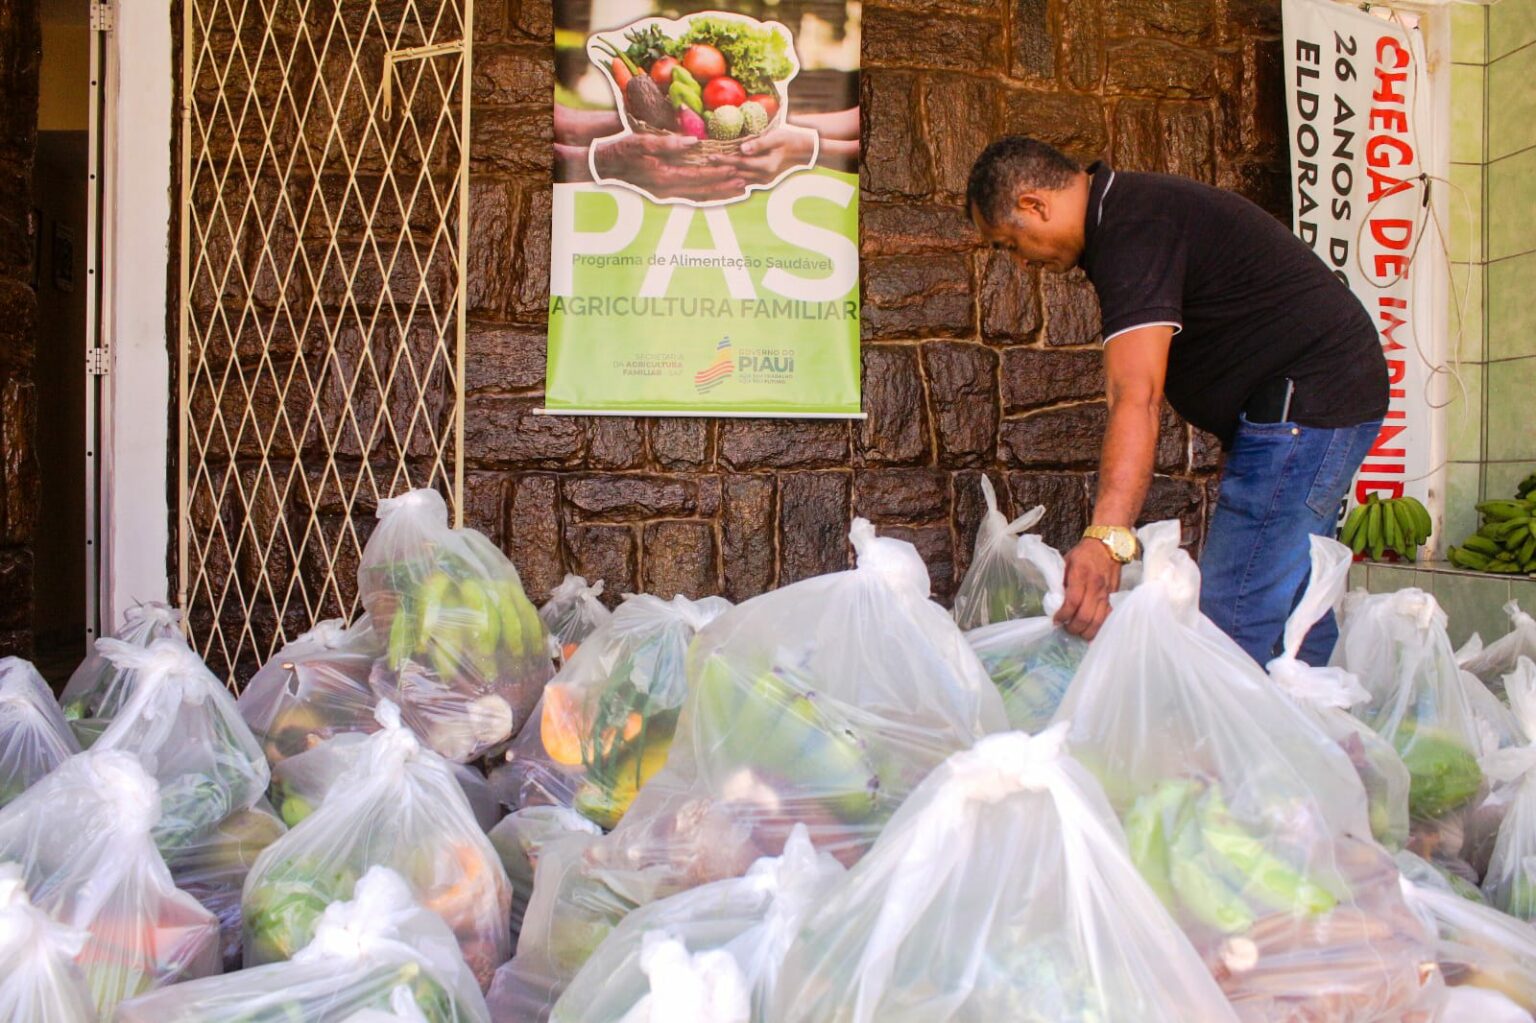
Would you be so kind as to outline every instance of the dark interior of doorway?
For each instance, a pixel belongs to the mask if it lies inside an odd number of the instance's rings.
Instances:
[[[89,50],[91,39],[86,3],[46,3],[42,3],[43,43],[37,145],[33,183],[38,324],[35,375],[37,406],[37,455],[39,470],[39,516],[35,547],[34,598],[35,662],[49,681],[59,686],[86,654],[86,386],[86,317],[88,289],[95,283],[87,280],[87,203],[93,192],[88,178]]]

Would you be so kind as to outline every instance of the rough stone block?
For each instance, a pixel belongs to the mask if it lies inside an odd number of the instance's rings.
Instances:
[[[1114,116],[1115,132],[1113,146],[1114,165],[1120,169],[1136,171],[1161,171],[1164,165],[1161,151],[1163,128],[1159,118],[1156,100],[1136,98],[1124,98],[1115,103]]]
[[[1149,33],[1176,37],[1189,41],[1196,41],[1205,36],[1213,28],[1216,13],[1214,0],[1115,0],[1105,6],[1107,28],[1111,35],[1138,35]]]
[[[973,330],[974,317],[969,256],[960,254],[938,254],[926,256],[895,256],[866,260],[863,265],[864,331],[868,340],[965,335]]]
[[[1167,172],[1190,177],[1211,184],[1215,182],[1214,130],[1210,110],[1206,105],[1190,103],[1168,103],[1160,107],[1163,126],[1163,140],[1164,166]]]
[[[1004,65],[1001,26],[995,20],[961,17],[950,14],[920,14],[878,7],[864,9],[863,36],[863,60],[866,67],[890,66],[958,70],[970,72],[1001,70]]]
[[[905,255],[943,251],[967,251],[979,244],[979,237],[962,207],[956,205],[922,204],[872,202],[861,205],[863,255],[867,258],[894,255]]]
[[[551,192],[549,187],[523,193],[518,241],[512,267],[516,288],[512,296],[512,313],[520,321],[544,326],[547,322],[547,309],[549,286],[551,216]]]
[[[982,338],[990,343],[1026,342],[1033,339],[1042,322],[1039,293],[1039,272],[1022,268],[1017,260],[1005,252],[994,251],[986,254],[980,292]]]
[[[693,599],[718,592],[720,588],[716,564],[715,528],[708,522],[669,520],[649,523],[644,527],[643,544],[642,585],[645,592],[668,600],[679,594]]]
[[[851,563],[847,534],[849,529],[850,476],[845,472],[796,472],[783,474],[779,479],[780,493],[779,537],[780,565],[778,584],[782,586],[810,577],[846,569]]]
[[[467,463],[479,467],[555,468],[576,465],[585,447],[585,433],[581,421],[567,416],[538,416],[533,412],[541,403],[538,399],[482,395],[467,399],[465,416],[465,450]]]
[[[565,537],[571,571],[584,577],[590,584],[602,579],[605,585],[605,600],[616,603],[622,594],[637,592],[637,544],[634,527],[626,525],[573,525],[566,530]]]
[[[1092,467],[1097,465],[1107,419],[1106,406],[1100,401],[1042,410],[1023,417],[1003,421],[1000,437],[1000,456],[1007,465],[1029,468]]]
[[[1068,350],[1011,348],[1003,350],[1001,374],[1003,404],[1006,411],[1020,411],[1063,402],[1100,398],[1105,394],[1103,354],[1094,349]]]
[[[861,186],[873,195],[889,194],[925,197],[933,189],[932,161],[920,137],[921,116],[917,76],[904,72],[867,69],[861,72],[864,143],[865,147]]]
[[[1014,0],[1011,15],[1011,73],[1013,77],[1047,82],[1054,79],[1056,70],[1055,38],[1051,21],[1048,0]]]
[[[961,342],[936,342],[923,345],[923,358],[929,385],[929,395],[938,443],[940,464],[947,467],[981,465],[991,458],[996,441],[999,406],[996,352],[981,345]]]
[[[1044,326],[1042,338],[1048,346],[1063,346],[1091,344],[1099,338],[1101,326],[1097,296],[1091,283],[1081,270],[1075,269],[1067,274],[1047,272],[1041,274],[1041,294],[1044,313]]]
[[[628,469],[640,467],[645,460],[645,439],[641,422],[634,418],[613,416],[593,417],[589,427],[588,464],[595,468],[612,469]]]
[[[710,462],[713,427],[710,421],[699,418],[654,418],[649,420],[650,442],[652,456],[659,467],[675,471],[705,468]]]
[[[877,469],[856,471],[853,482],[853,513],[878,523],[891,522],[928,522],[947,517],[949,501],[949,475],[941,470],[923,468]]]
[[[579,518],[609,521],[621,521],[702,516],[713,516],[719,508],[719,477],[642,475],[636,474],[593,474],[565,478],[560,495],[572,513]]]
[[[504,173],[530,176],[539,180],[548,180],[551,174],[553,133],[551,107],[526,105],[517,107],[478,107],[471,119],[471,173],[482,174]]]
[[[1080,91],[1097,91],[1104,79],[1105,63],[1102,0],[1063,0],[1060,19],[1061,33],[1059,53],[1071,85]]]
[[[724,596],[738,602],[767,591],[774,585],[777,556],[774,476],[765,475],[731,475],[724,478],[721,524],[721,542]]]
[[[548,102],[554,86],[554,68],[553,55],[542,47],[516,46],[482,46],[476,45],[472,81],[472,101],[475,107],[474,116],[478,116],[480,108],[485,105],[535,104]]]
[[[1161,410],[1155,466],[1159,472],[1182,472],[1187,470],[1190,457],[1190,443],[1187,425],[1165,401]]]
[[[864,410],[868,417],[857,425],[856,441],[859,456],[865,464],[913,464],[927,461],[930,455],[929,434],[918,345],[867,345],[862,348]]]
[[[507,508],[508,478],[503,473],[470,471],[464,474],[463,513],[463,526],[479,531],[500,548],[507,550]]]
[[[1215,94],[1215,57],[1211,52],[1161,40],[1134,39],[1114,42],[1108,47],[1106,88],[1112,92],[1145,94],[1164,98],[1175,97],[1207,98]]]
[[[805,468],[846,465],[849,453],[849,428],[847,422],[832,420],[776,420],[728,419],[719,423],[720,459],[726,467],[736,470],[760,468]]]
[[[1001,128],[1005,133],[1029,135],[1051,144],[1080,161],[1090,162],[1104,153],[1108,142],[1102,103],[1099,97],[1038,89],[1014,89],[1006,94]]]
[[[514,241],[513,226],[515,219],[514,196],[501,181],[471,180],[470,211],[471,224],[466,255],[465,302],[469,315],[496,315],[506,310],[510,304],[513,285],[511,275],[505,272],[505,261],[517,247]]]
[[[1092,506],[1093,492],[1086,477],[1081,474],[1054,472],[1008,472],[1007,486],[1012,498],[1013,510],[1021,512],[1037,505],[1045,506],[1045,515],[1036,529],[1046,542],[1064,553],[1076,544],[1087,525]]]
[[[955,538],[954,557],[954,570],[957,587],[967,571],[973,558],[976,535],[987,510],[980,482],[984,472],[976,470],[965,470],[951,474],[951,491],[952,524]],[[993,471],[994,486],[1001,510],[1007,515],[1012,507],[1006,479]]]
[[[954,74],[925,77],[922,90],[928,144],[932,155],[936,189],[958,197],[965,195],[971,165],[994,136],[998,106],[997,87],[989,80]],[[1040,2],[1044,0],[1021,0],[1025,3]]]
[[[467,327],[465,341],[465,389],[467,393],[494,391],[528,391],[542,388],[545,382],[547,337],[531,329],[511,328],[471,322]]]
[[[524,588],[532,600],[542,602],[563,579],[565,570],[561,557],[561,541],[559,493],[557,477],[546,474],[520,474],[510,479],[507,521],[509,555],[520,574]],[[591,546],[583,539],[583,550]],[[575,527],[577,532],[586,527]]]

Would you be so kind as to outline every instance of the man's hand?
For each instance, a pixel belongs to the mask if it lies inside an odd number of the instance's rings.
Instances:
[[[1065,589],[1063,603],[1054,620],[1072,634],[1091,640],[1095,637],[1110,611],[1109,596],[1119,588],[1121,566],[1111,555],[1107,546],[1097,539],[1083,538],[1067,555],[1065,561]]]

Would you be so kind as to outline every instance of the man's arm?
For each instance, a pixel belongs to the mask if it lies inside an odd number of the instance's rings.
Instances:
[[[1109,415],[1101,457],[1098,492],[1091,524],[1133,527],[1141,511],[1153,473],[1168,353],[1174,331],[1170,325],[1137,327],[1113,338],[1105,347],[1106,392]],[[1118,588],[1120,568],[1102,542],[1084,538],[1066,557],[1064,602],[1055,619],[1071,632],[1092,640],[1109,612],[1108,596]]]

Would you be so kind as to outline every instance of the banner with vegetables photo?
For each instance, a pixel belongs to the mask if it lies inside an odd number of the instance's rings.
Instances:
[[[546,413],[560,414],[702,415],[856,417],[860,414],[858,252],[859,67],[860,5],[784,0],[769,8],[759,0],[739,0],[726,10],[660,10],[646,0],[585,3],[557,0],[551,267]]]

